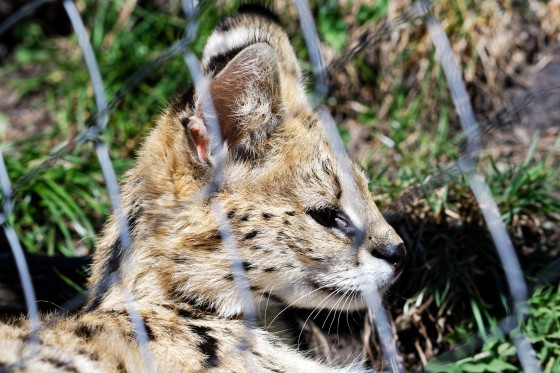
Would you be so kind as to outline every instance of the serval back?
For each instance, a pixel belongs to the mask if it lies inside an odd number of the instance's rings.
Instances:
[[[314,361],[283,344],[278,337],[258,327],[248,332],[243,320],[242,304],[212,204],[218,202],[226,213],[254,302],[262,313],[262,298],[270,305],[351,310],[364,308],[361,292],[386,289],[399,274],[406,254],[401,240],[381,216],[370,195],[366,178],[357,166],[344,170],[323,132],[323,125],[305,95],[300,67],[288,39],[275,16],[266,9],[244,5],[235,16],[223,19],[210,37],[203,54],[202,69],[209,83],[202,93],[189,88],[166,109],[138,153],[136,165],[128,171],[122,186],[124,211],[131,230],[132,244],[128,248],[120,242],[117,220],[111,217],[96,250],[89,285],[89,299],[83,310],[74,315],[60,318],[45,316],[42,320],[36,354],[30,354],[28,323],[24,318],[0,327],[0,371],[140,372],[146,368],[123,294],[129,292],[144,327],[151,360],[156,371],[254,371],[267,372],[360,371],[357,365],[336,368]],[[211,133],[206,106],[211,98],[224,141],[222,145]],[[226,159],[219,186],[208,195],[218,155]],[[349,174],[356,188],[347,189]]]

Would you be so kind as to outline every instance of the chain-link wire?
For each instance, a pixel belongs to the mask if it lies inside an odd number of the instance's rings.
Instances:
[[[35,293],[29,269],[24,255],[24,251],[13,228],[9,223],[12,207],[12,190],[10,180],[1,150],[0,151],[0,181],[3,198],[2,202],[3,204],[0,214],[0,221],[9,245],[14,257],[22,285],[25,301],[28,310],[29,324],[29,341],[30,347],[28,351],[22,350],[20,360],[14,364],[14,370],[25,366],[25,359],[34,355],[39,346],[39,340],[40,322]]]
[[[470,101],[457,63],[454,58],[450,42],[436,17],[429,13],[430,1],[422,0],[416,3],[392,24],[396,26],[385,31],[401,28],[421,18],[426,25],[436,53],[446,77],[448,87],[467,142],[466,148],[468,156],[462,157],[455,165],[460,173],[465,175],[480,207],[499,255],[514,302],[515,316],[524,315],[527,311],[521,308],[528,295],[526,286],[518,260],[496,204],[483,177],[473,169],[482,149],[481,137]],[[316,81],[312,103],[317,106],[324,97],[327,90],[327,78],[320,53],[318,38],[307,2],[303,0],[296,1],[300,21],[310,56]],[[371,317],[377,328],[384,353],[392,372],[399,372],[403,369],[394,344],[394,339],[388,338],[387,333],[391,333],[389,322],[384,318],[385,312],[382,307],[377,293],[364,294]],[[530,345],[520,331],[514,336],[514,341],[520,361],[525,371],[534,372],[540,371],[536,356]],[[359,47],[355,46],[344,57],[355,55],[368,45],[375,43],[388,33],[381,32],[377,38],[368,38],[367,33]],[[433,181],[439,184],[449,181],[450,172],[438,175]],[[339,63],[345,61],[343,57]]]
[[[43,5],[50,2],[54,2],[56,0],[34,0],[29,3],[24,5],[4,21],[0,25],[0,36],[10,28],[17,23],[22,19],[32,13],[38,8]]]
[[[473,109],[462,78],[459,66],[454,57],[449,40],[436,17],[432,15],[427,15],[425,21],[438,58],[442,67],[452,99],[462,127],[467,139],[467,152],[474,156],[465,158],[458,164],[460,169],[467,179],[471,189],[479,205],[496,248],[505,273],[510,292],[514,305],[514,317],[520,320],[527,312],[525,302],[529,296],[518,259],[496,203],[485,180],[474,168],[477,157],[481,150],[480,136]],[[517,354],[522,366],[526,372],[540,372],[540,368],[534,351],[520,330],[514,337],[514,342],[517,348]]]
[[[370,29],[366,29],[359,37],[346,48],[344,52],[333,61],[329,67],[332,69],[338,69],[346,64],[359,54],[389,37],[394,32],[403,29],[420,20],[426,14],[429,3],[429,0],[422,0],[414,2],[410,7],[403,10],[400,15],[392,20],[385,20],[380,28],[374,32]]]
[[[315,108],[321,105],[328,91],[328,77],[323,60],[320,47],[320,42],[307,0],[294,0],[300,20],[300,25],[303,32],[313,69],[315,81],[315,88],[310,101]],[[390,323],[382,303],[382,297],[377,289],[366,284],[360,287],[362,298],[366,304],[369,312],[370,318],[376,327],[384,354],[388,362],[392,372],[404,372],[404,371]],[[321,107],[318,112],[324,134],[334,154],[337,165],[342,175],[341,181],[344,192],[342,197],[360,195],[353,176],[352,165],[339,134],[335,123],[326,107]],[[359,210],[360,206],[350,203],[345,205],[345,212],[349,217],[356,228],[356,234],[353,238],[353,249],[347,254],[356,256],[364,238],[365,225],[363,221],[364,212]],[[368,277],[365,272],[361,277],[366,280]]]
[[[393,32],[421,20],[426,24],[445,75],[467,142],[467,154],[463,156],[451,167],[431,177],[427,182],[404,193],[396,209],[388,212],[388,218],[402,212],[402,206],[407,205],[428,191],[438,188],[462,174],[466,176],[482,211],[502,262],[514,304],[515,316],[527,313],[521,305],[527,299],[528,293],[517,258],[495,202],[482,176],[475,172],[474,167],[482,148],[481,139],[499,127],[515,121],[523,107],[560,87],[552,86],[538,92],[532,92],[522,98],[522,105],[515,103],[497,111],[493,119],[485,122],[478,129],[457,63],[454,59],[448,39],[436,18],[429,14],[429,1],[418,1],[392,21],[386,21],[375,35],[366,30],[329,68],[340,67]],[[30,277],[21,246],[8,222],[13,194],[21,187],[69,153],[78,146],[90,141],[94,142],[96,152],[103,171],[120,232],[121,244],[126,255],[131,243],[128,225],[121,206],[119,188],[106,145],[98,138],[108,123],[109,113],[114,110],[126,95],[155,70],[177,54],[184,53],[185,60],[198,92],[204,92],[207,85],[204,76],[200,73],[196,56],[189,48],[197,33],[197,4],[187,0],[182,1],[187,23],[184,37],[134,75],[117,93],[108,104],[104,97],[102,78],[77,9],[71,0],[64,0],[63,3],[71,20],[87,65],[94,90],[97,110],[87,121],[88,128],[18,180],[12,192],[3,159],[0,152],[0,182],[4,197],[2,223],[15,257],[22,282],[30,319],[31,335],[36,337],[39,329],[39,319]],[[256,323],[256,312],[231,228],[222,206],[215,202],[213,209],[224,244],[229,253],[234,279],[239,291],[248,334]],[[315,88],[311,100],[315,107],[320,106],[328,91],[328,76],[320,51],[320,43],[307,0],[295,0],[315,77]],[[371,319],[375,322],[385,355],[393,372],[403,371],[389,323],[378,292],[364,295]],[[143,357],[146,370],[153,370],[144,326],[131,293],[124,288],[123,295]],[[325,134],[334,150],[340,168],[351,175],[350,163],[331,116],[326,108],[320,107],[318,114],[325,126]],[[523,369],[533,372],[540,371],[532,347],[519,331],[513,338]],[[0,35],[20,19],[50,0],[35,0],[0,24]],[[213,181],[206,191],[216,191],[222,179],[223,161],[218,155],[214,170]],[[217,120],[209,120],[209,128],[221,147],[221,134]],[[363,227],[359,212],[353,212],[351,218],[358,227]],[[216,118],[212,113],[214,109],[211,103],[203,108],[208,118]],[[346,182],[352,191],[352,177],[348,176]],[[110,281],[118,284],[118,274]],[[201,2],[198,7],[206,6],[208,2]],[[515,321],[518,328],[519,318],[511,317]],[[355,247],[359,246],[361,240],[356,240]]]
[[[96,124],[100,116],[104,116],[109,114],[119,106],[127,95],[154,72],[170,60],[184,51],[192,41],[192,30],[187,30],[186,34],[169,48],[163,52],[151,61],[143,68],[137,71],[117,92],[114,97],[110,100],[106,106],[107,112],[101,112],[97,110],[85,120],[86,129],[67,142],[64,146],[54,152],[43,161],[29,171],[19,179],[14,187],[14,194],[17,195],[19,191],[37,177],[38,175],[52,167],[65,156],[69,154],[79,146],[96,138],[99,134],[96,128]],[[203,11],[208,4],[208,0],[204,2],[200,2],[197,8],[197,13]]]
[[[244,358],[246,366],[249,371],[256,372],[256,368],[253,355],[250,351],[250,346],[253,339],[253,332],[256,327],[257,312],[239,252],[237,243],[224,208],[217,198],[212,198],[221,188],[223,180],[223,174],[225,162],[224,144],[219,120],[209,90],[208,81],[200,69],[200,62],[192,50],[187,49],[184,54],[184,60],[189,71],[199,98],[199,102],[211,139],[216,142],[210,145],[215,150],[212,179],[203,192],[203,198],[211,200],[212,211],[217,221],[222,242],[228,254],[234,283],[239,293],[239,298],[245,323],[245,339],[237,346]],[[182,0],[183,10],[187,19],[187,34],[194,38],[198,28],[195,15],[196,3],[191,0]]]
[[[120,241],[124,255],[122,266],[111,276],[112,284],[120,287],[124,304],[130,317],[135,337],[139,346],[144,366],[146,372],[154,372],[155,370],[151,353],[149,348],[146,328],[137,308],[134,297],[130,291],[121,285],[121,271],[127,271],[127,267],[130,266],[130,250],[132,241],[127,220],[123,211],[117,178],[106,146],[100,138],[96,138],[94,142],[96,153],[106,182],[119,232]],[[63,4],[72,24],[85,60],[93,87],[97,110],[100,114],[94,126],[89,128],[96,133],[102,132],[106,128],[108,121],[108,109],[104,91],[104,86],[97,62],[82,20],[76,7],[72,0],[63,0]],[[104,289],[93,289],[98,292]],[[98,297],[102,295],[93,294]]]

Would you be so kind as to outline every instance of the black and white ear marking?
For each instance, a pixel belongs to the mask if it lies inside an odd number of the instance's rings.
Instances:
[[[227,143],[230,150],[237,155],[258,155],[260,146],[264,143],[267,137],[281,121],[285,110],[281,93],[279,63],[276,53],[272,47],[265,43],[257,43],[247,47],[240,52],[222,69],[220,73],[209,82],[207,91],[199,94],[195,109],[195,115],[192,119],[189,128],[191,136],[197,148],[198,155],[201,160],[208,160],[209,151],[215,144],[209,144],[210,139],[208,127],[209,114],[207,110],[208,104],[207,100],[211,97],[220,129],[223,141]]]
[[[274,49],[280,62],[280,66],[282,78],[282,83],[286,83],[291,89],[295,89],[295,85],[302,85],[302,74],[298,64],[296,56],[288,37],[281,25],[277,16],[267,8],[255,5],[242,5],[238,10],[237,14],[223,19],[216,27],[208,40],[203,52],[201,63],[204,74],[209,77],[214,77],[220,73],[225,65],[238,53],[249,46],[259,43],[267,43]]]

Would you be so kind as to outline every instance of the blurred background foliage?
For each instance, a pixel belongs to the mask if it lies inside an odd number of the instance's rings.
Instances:
[[[560,372],[560,298],[559,294],[560,204],[559,130],[560,116],[560,1],[477,1],[434,2],[431,7],[449,37],[480,123],[498,123],[484,140],[486,147],[477,168],[487,179],[512,238],[533,294],[529,301],[530,313],[522,324],[545,372]],[[382,211],[393,209],[408,188],[423,183],[440,171],[448,169],[461,156],[463,139],[447,86],[424,25],[419,20],[403,28],[391,27],[395,18],[412,4],[408,1],[373,1],[325,0],[311,2],[326,61],[337,67],[330,70],[330,90],[326,100],[352,156],[360,162],[370,177],[370,189]],[[92,144],[81,145],[23,185],[17,181],[84,130],[95,109],[91,83],[75,36],[59,3],[53,3],[18,23],[0,44],[0,138],[10,177],[17,187],[11,221],[28,253],[52,256],[78,256],[90,254],[111,206]],[[521,370],[511,339],[497,327],[512,310],[504,274],[476,202],[463,177],[454,177],[452,182],[436,190],[430,190],[398,210],[402,212],[391,221],[406,242],[411,255],[406,272],[388,295],[387,302],[407,371],[470,372]],[[108,99],[114,99],[133,76],[183,36],[185,23],[178,1],[77,0],[101,70]],[[103,138],[108,144],[118,176],[132,164],[134,152],[168,101],[189,85],[190,77],[180,54],[156,70],[116,102]],[[329,361],[344,362],[360,356],[365,345],[365,361],[376,367],[382,366],[376,338],[359,312],[348,323],[338,320],[336,331],[325,328],[337,315],[322,315],[306,321],[309,312],[299,310],[290,314],[303,330],[303,346]],[[304,69],[312,82],[305,43],[297,24],[295,7],[288,1],[278,1],[271,5],[279,11]],[[234,12],[237,2],[219,1],[208,6],[200,13],[199,36],[192,47],[199,56],[212,28],[222,15]],[[366,34],[379,35],[381,39],[342,64],[334,64]]]

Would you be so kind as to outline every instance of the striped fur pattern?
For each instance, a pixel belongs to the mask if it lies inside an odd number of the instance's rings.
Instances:
[[[167,108],[139,151],[136,165],[128,172],[122,186],[124,210],[131,230],[132,246],[126,249],[120,241],[115,219],[110,219],[96,250],[90,283],[90,298],[85,308],[75,315],[64,317],[43,316],[37,353],[30,354],[28,323],[24,318],[0,327],[0,371],[53,372],[140,372],[146,369],[122,290],[130,292],[144,328],[154,370],[161,372],[231,372],[324,372],[361,371],[356,364],[345,367],[331,367],[301,355],[264,328],[245,329],[242,306],[212,203],[217,200],[226,212],[252,295],[261,316],[269,305],[352,310],[365,308],[360,293],[373,289],[384,291],[400,272],[405,254],[402,242],[377,209],[368,190],[368,182],[357,166],[343,172],[322,130],[322,125],[305,96],[302,74],[289,40],[273,14],[264,9],[244,6],[236,15],[225,19],[216,27],[203,53],[202,68],[210,83],[205,91],[188,90]],[[213,178],[217,153],[226,157],[221,185],[209,198],[204,192]],[[206,106],[211,98],[224,142],[220,144],[210,130]],[[358,189],[348,190],[342,177],[350,174]],[[348,216],[350,210],[360,217],[360,225]]]

